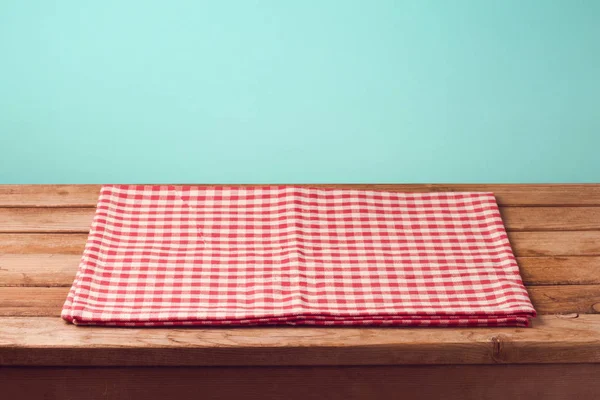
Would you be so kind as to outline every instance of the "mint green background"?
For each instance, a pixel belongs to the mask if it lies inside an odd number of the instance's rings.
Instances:
[[[0,0],[0,183],[196,182],[200,183],[273,182],[600,182],[600,0],[409,1],[389,0],[134,1]]]

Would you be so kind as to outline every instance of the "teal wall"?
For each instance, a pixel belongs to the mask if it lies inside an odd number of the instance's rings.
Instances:
[[[592,0],[413,0],[324,0],[186,1],[110,0],[96,1],[0,0],[0,183],[197,182],[209,183],[254,182],[600,182],[600,1]]]

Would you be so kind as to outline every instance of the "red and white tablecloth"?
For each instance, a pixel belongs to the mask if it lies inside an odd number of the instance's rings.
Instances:
[[[526,326],[535,312],[521,279],[493,193],[407,193],[286,186],[254,187],[222,187],[109,185],[102,187],[96,213],[78,272],[63,309],[62,318],[79,325],[150,326],[283,324],[294,325],[497,326]]]

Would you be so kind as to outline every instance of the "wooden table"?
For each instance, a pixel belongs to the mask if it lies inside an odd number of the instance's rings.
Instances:
[[[99,189],[98,185],[0,185],[0,398],[88,399],[173,398],[332,399],[395,398],[496,399],[596,399],[600,398],[600,185],[324,185],[399,191],[495,191],[525,283],[540,315],[531,328],[231,328],[145,329],[76,327],[63,322],[58,316],[74,276],[92,218]]]

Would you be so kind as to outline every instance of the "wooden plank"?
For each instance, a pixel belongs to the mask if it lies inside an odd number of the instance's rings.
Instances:
[[[216,368],[90,368],[86,369],[68,368],[0,368],[0,389],[7,399],[85,399],[89,400],[172,399],[182,400],[203,398],[216,400],[243,399],[280,399],[299,400],[312,399],[345,400],[406,398],[411,399],[480,400],[531,399],[560,400],[595,400],[600,390],[600,364],[575,364],[567,367],[558,364],[541,365],[433,366],[314,367]]]
[[[573,231],[600,230],[600,207],[500,207],[504,223],[508,231]],[[8,233],[12,232],[17,233],[88,233],[95,212],[95,208],[38,208],[0,208],[0,232]]]
[[[512,246],[514,254],[518,256],[538,257],[543,256],[600,256],[600,231],[567,231],[563,232],[509,232],[508,236]]]
[[[68,287],[0,287],[0,316],[52,316],[59,317],[69,289]]]
[[[50,233],[54,232],[67,233],[88,233],[96,210],[93,208],[0,208],[0,232],[31,233]]]
[[[563,285],[559,286],[536,286],[528,287],[528,291],[532,302],[537,311],[541,314],[568,313],[600,313],[600,285]]]
[[[532,328],[357,328],[293,327],[207,328],[132,328],[78,327],[67,324],[57,318],[20,318],[16,317],[0,318],[0,365],[7,366],[244,366],[296,365],[372,365],[542,363],[600,363],[600,315],[572,315],[568,316],[541,316],[536,318]]]
[[[547,233],[524,232],[510,234],[515,253],[522,256],[517,258],[525,282],[529,285],[582,284],[600,284],[600,257],[596,256],[587,257],[565,256],[561,254],[600,254],[600,236],[592,232],[565,232],[561,234]],[[0,234],[0,285],[47,286],[70,286],[87,238],[87,234]],[[528,257],[532,255],[540,255],[537,257]]]
[[[550,256],[554,257],[571,256],[600,256],[600,231],[574,231],[572,232],[510,232],[509,236],[515,255],[522,257],[539,257]],[[35,253],[81,254],[87,239],[87,234],[75,234],[55,233],[51,234],[21,233],[0,233],[0,253],[26,254]]]
[[[600,207],[501,207],[500,209],[505,226],[508,231],[571,231],[594,230],[600,230]]]
[[[534,286],[528,287],[529,294],[536,310],[541,314],[590,313],[600,313],[600,285],[562,285],[560,286]],[[68,292],[69,287],[22,287],[0,286],[0,316],[58,316]]]
[[[534,285],[559,285],[600,284],[600,257],[595,256],[583,257],[571,256],[573,257],[516,257],[524,283],[529,286]]]
[[[588,230],[600,230],[600,207],[503,207],[501,210],[507,230],[512,231],[534,231],[557,230],[563,231]],[[63,232],[84,233],[88,232],[94,213],[94,208],[0,208],[0,232],[15,232],[19,233],[44,232]]]
[[[95,207],[98,197],[101,185],[0,185],[0,207]]]
[[[0,254],[0,286],[71,286],[81,258],[80,254]],[[600,284],[600,257],[518,257],[517,261],[525,284],[529,286],[544,285],[561,285]]]
[[[87,234],[38,234],[34,233],[26,234],[12,234],[0,233],[0,254],[62,254],[81,255],[84,249],[87,238]]]
[[[74,254],[50,254],[0,254],[0,286],[71,286],[82,255]]]
[[[600,184],[306,184],[301,186],[338,188],[346,188],[406,192],[480,191],[490,191],[495,193],[500,205],[534,205],[538,206],[549,205],[600,205]],[[82,206],[95,207],[100,186],[96,185],[0,185],[0,206],[21,207],[78,207]]]

